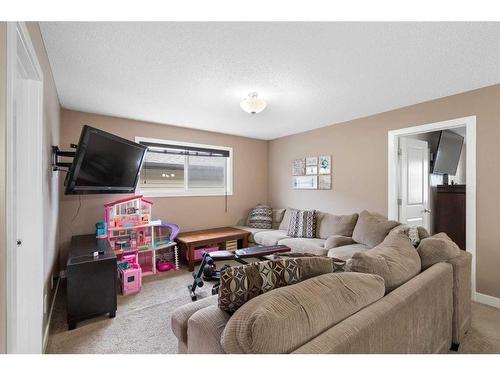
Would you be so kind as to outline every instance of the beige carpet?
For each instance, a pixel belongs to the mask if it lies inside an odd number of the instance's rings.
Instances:
[[[140,293],[124,297],[120,295],[118,299],[118,309],[116,318],[110,319],[105,316],[79,323],[76,329],[67,331],[65,305],[65,285],[61,285],[56,300],[47,349],[48,353],[176,353],[177,347],[177,341],[170,328],[170,317],[172,312],[176,307],[190,302],[187,286],[192,280],[191,274],[185,270],[174,272],[168,272],[144,278],[143,288]],[[500,310],[480,304],[474,303],[472,309],[472,327],[459,349],[459,353],[500,353]],[[201,297],[210,295],[210,286],[206,286],[198,291]]]

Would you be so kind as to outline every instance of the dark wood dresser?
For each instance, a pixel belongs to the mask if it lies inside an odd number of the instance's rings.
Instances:
[[[106,239],[98,239],[93,235],[81,235],[72,237],[66,268],[67,288],[67,320],[69,329],[74,329],[77,322],[98,315],[108,313],[111,318],[116,316],[117,302],[116,288],[117,268],[116,255]],[[99,252],[97,256],[92,255],[95,251]]]
[[[466,242],[466,185],[438,185],[435,205],[434,229],[435,233],[444,232],[461,248],[465,250]]]

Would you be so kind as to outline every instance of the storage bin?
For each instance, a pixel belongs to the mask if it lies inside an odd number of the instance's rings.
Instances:
[[[202,248],[194,249],[193,254],[194,252],[194,261],[201,261],[204,252],[212,252],[220,250],[218,246],[215,247],[206,247]],[[186,257],[188,258],[188,254],[186,252]],[[185,260],[189,261],[189,259],[187,259]]]

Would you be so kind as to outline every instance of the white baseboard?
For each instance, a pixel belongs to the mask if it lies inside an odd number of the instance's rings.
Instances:
[[[53,296],[51,304],[48,318],[47,323],[44,334],[43,341],[43,353],[45,353],[47,348],[48,340],[52,318],[53,309],[54,307],[55,301],[57,297],[58,290],[61,278],[59,277],[57,280],[56,287]]]
[[[500,308],[500,298],[495,297],[479,293],[476,292],[476,296],[475,301],[484,304],[488,305],[493,307]]]

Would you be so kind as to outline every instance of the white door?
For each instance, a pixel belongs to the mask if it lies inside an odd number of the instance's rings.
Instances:
[[[43,349],[43,291],[44,247],[43,238],[42,129],[43,74],[39,65],[26,28],[23,23],[8,23],[8,110],[7,153],[8,165],[7,180],[8,192],[7,215],[8,219],[7,278],[7,353],[41,353]]]
[[[422,226],[430,231],[429,224],[429,217],[430,211],[428,206],[429,186],[429,153],[428,144],[426,141],[408,138],[400,138],[399,143],[400,188],[399,191],[400,196],[399,205],[399,221],[410,226]]]

